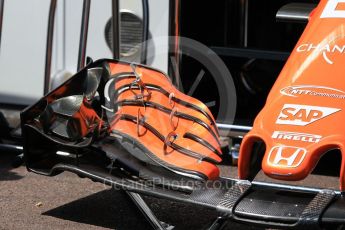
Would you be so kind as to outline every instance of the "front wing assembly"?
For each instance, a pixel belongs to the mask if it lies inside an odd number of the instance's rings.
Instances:
[[[345,224],[345,199],[340,192],[336,191],[284,185],[246,181],[220,177],[219,179],[203,182],[172,173],[164,168],[146,164],[130,155],[118,142],[122,142],[121,137],[116,141],[98,133],[97,140],[90,136],[74,143],[68,142],[62,138],[58,141],[44,134],[39,128],[35,127],[35,120],[38,114],[42,113],[48,100],[55,100],[59,97],[80,94],[85,88],[82,83],[88,69],[95,68],[103,68],[105,62],[116,62],[112,60],[99,60],[89,64],[64,84],[44,97],[34,105],[28,108],[21,113],[25,159],[28,170],[47,176],[53,176],[65,171],[69,171],[97,182],[103,183],[123,190],[176,201],[190,203],[217,210],[224,218],[239,222],[274,227],[282,227],[287,228],[304,227],[313,229],[317,228],[341,225]],[[73,128],[69,130],[60,130],[57,125],[56,132],[64,133],[75,138],[79,138]],[[83,126],[86,124],[75,124],[72,119],[70,126]],[[87,89],[86,96],[96,93]],[[109,158],[108,152],[113,152],[113,157]]]

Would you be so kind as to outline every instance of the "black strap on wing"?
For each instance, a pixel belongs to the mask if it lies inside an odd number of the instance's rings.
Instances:
[[[207,161],[214,164],[220,163],[218,162],[212,158],[209,157],[193,151],[188,149],[186,149],[178,145],[173,142],[171,142],[170,145],[172,148],[184,154],[197,159]],[[151,132],[163,142],[165,142],[166,138],[163,134],[162,134],[156,129],[145,121],[143,120],[141,120],[140,124]],[[121,114],[119,118],[117,119],[129,121],[133,123],[137,124],[137,117],[127,114]]]
[[[211,150],[213,152],[220,156],[223,154],[221,153],[208,142],[194,134],[188,132],[186,133],[185,133],[183,137],[186,138],[190,139],[197,142]]]
[[[210,121],[211,125],[216,126],[215,122],[211,116],[205,111],[201,108],[195,105],[181,99],[177,98],[173,98],[173,101],[186,107],[197,111],[203,114]],[[136,79],[136,76],[132,74],[134,73],[129,72],[118,74],[116,74],[111,76],[111,78],[115,78],[117,83],[122,80],[129,79]],[[170,93],[166,91],[166,90],[159,86],[154,84],[148,84],[147,82],[146,86],[149,90],[153,90],[158,91],[167,97],[169,97]],[[122,93],[131,89],[139,89],[138,87],[132,86],[131,88],[131,84],[126,84],[116,90],[115,95],[119,95]],[[219,135],[218,131],[216,131],[218,136],[220,136]]]
[[[167,114],[171,114],[172,110],[156,103],[148,101],[142,102],[143,101],[133,100],[124,100],[120,101],[116,101],[115,106],[133,106],[148,107],[152,108],[157,109]],[[210,132],[219,145],[220,145],[220,143],[216,133],[214,131],[208,124],[201,120],[193,116],[177,111],[176,113],[175,111],[175,116],[181,118],[192,121],[200,125],[205,128],[208,132]]]

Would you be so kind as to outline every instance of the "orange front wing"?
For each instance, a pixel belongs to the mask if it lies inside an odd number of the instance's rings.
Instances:
[[[179,174],[205,180],[218,178],[219,174],[219,170],[214,164],[221,162],[221,152],[217,127],[214,118],[206,106],[201,102],[196,99],[183,94],[174,87],[168,77],[162,73],[154,70],[134,65],[130,65],[122,63],[109,63],[110,77],[111,84],[108,84],[111,89],[105,91],[114,92],[108,97],[115,112],[114,119],[111,123],[110,134],[116,137],[120,135],[122,139],[127,139],[127,144],[123,144],[126,149],[139,159],[148,158],[152,163],[157,164]],[[134,147],[128,147],[128,142],[134,142]],[[133,152],[133,148],[141,150]]]

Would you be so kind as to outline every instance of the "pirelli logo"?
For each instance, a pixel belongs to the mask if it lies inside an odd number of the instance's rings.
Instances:
[[[272,138],[275,139],[280,140],[295,141],[313,143],[317,143],[323,138],[321,137],[323,136],[319,135],[312,134],[306,133],[290,132],[284,131],[274,131],[272,135]]]

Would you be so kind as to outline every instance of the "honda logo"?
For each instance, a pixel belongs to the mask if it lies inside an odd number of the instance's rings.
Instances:
[[[298,167],[303,161],[307,153],[307,150],[303,148],[296,147],[290,146],[274,146],[270,151],[268,158],[268,164],[276,167],[280,167],[293,168]]]

